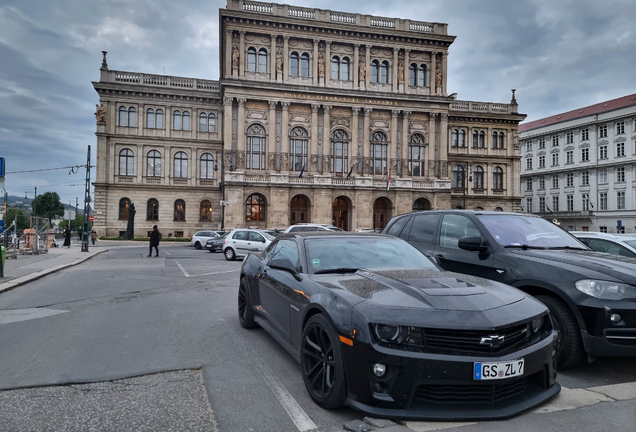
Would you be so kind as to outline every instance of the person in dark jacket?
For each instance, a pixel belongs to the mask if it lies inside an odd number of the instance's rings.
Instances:
[[[71,243],[71,232],[69,228],[67,226],[64,231],[64,241],[63,246],[69,247],[70,249]]]
[[[162,237],[161,233],[158,230],[158,226],[154,224],[153,229],[153,230],[150,235],[150,240],[149,253],[148,257],[152,257],[152,250],[154,246],[156,253],[156,255],[154,256],[158,257],[158,246],[160,241]]]

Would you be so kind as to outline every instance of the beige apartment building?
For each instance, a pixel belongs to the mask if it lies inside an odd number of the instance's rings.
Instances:
[[[448,49],[456,37],[448,35],[447,24],[414,21],[268,3],[228,0],[227,9],[220,9],[220,81],[109,70],[105,54],[99,82],[93,83],[101,99],[96,113],[98,147],[95,210],[95,227],[101,235],[116,236],[126,229],[130,203],[135,203],[135,235],[142,236],[157,222],[163,232],[175,236],[189,236],[198,230],[249,226],[279,228],[300,222],[331,223],[347,230],[382,228],[392,216],[414,210],[457,208],[516,211],[520,209],[518,125],[526,116],[519,113],[514,91],[510,104],[462,101],[447,93]]]

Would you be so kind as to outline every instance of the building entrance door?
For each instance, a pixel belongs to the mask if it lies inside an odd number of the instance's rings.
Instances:
[[[349,222],[348,224],[349,216],[349,207],[348,203],[346,199],[342,197],[339,197],[334,200],[333,205],[333,225],[346,231],[350,230],[349,229]]]
[[[298,223],[305,223],[309,222],[307,200],[303,196],[297,195],[292,198],[290,205],[290,226]]]
[[[380,230],[384,228],[388,220],[388,207],[386,202],[383,198],[379,198],[374,202],[373,209],[373,229]]]

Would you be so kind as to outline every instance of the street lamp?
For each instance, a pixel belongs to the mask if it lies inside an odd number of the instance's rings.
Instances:
[[[225,209],[226,204],[225,199],[225,190],[224,175],[225,167],[224,163],[223,150],[216,150],[216,158],[214,167],[214,171],[218,173],[218,160],[220,154],[221,162],[221,172],[220,185],[222,193],[221,208],[222,212],[221,217],[221,230],[224,231]]]
[[[465,211],[466,209],[466,190],[468,186],[468,185],[465,180],[466,180],[466,171],[467,171],[470,170],[470,164],[466,163],[466,169],[467,170],[462,172],[462,179],[463,199],[463,207]],[[468,180],[469,183],[472,183],[473,177],[472,179],[472,175],[469,175]]]

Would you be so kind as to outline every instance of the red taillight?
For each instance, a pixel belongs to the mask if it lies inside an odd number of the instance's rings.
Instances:
[[[226,241],[226,240],[224,238],[223,243],[224,245]]]

